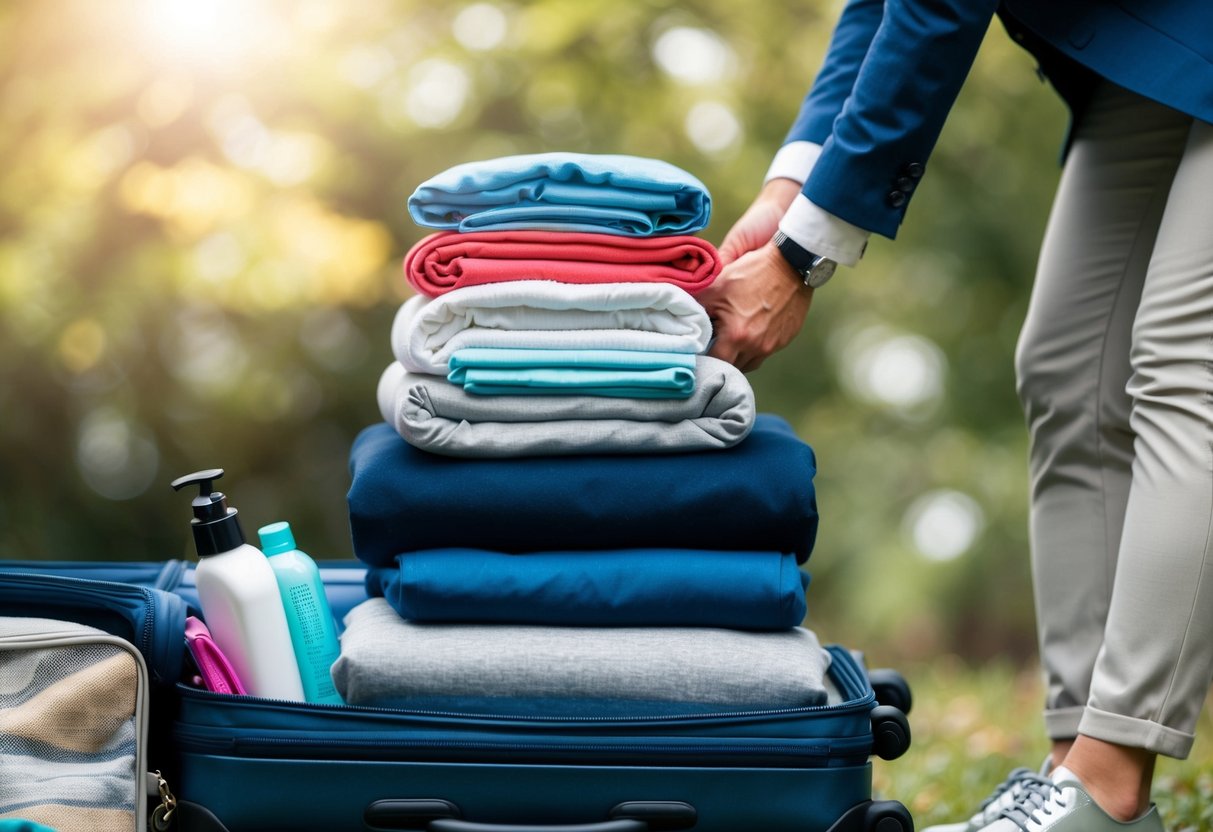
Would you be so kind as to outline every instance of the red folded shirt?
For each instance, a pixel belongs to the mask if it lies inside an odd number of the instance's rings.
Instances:
[[[516,280],[549,280],[567,283],[663,282],[679,286],[693,295],[710,285],[722,268],[718,252],[710,242],[693,236],[632,237],[607,234],[535,231],[502,231],[494,232],[441,232],[425,237],[410,249],[404,261],[404,273],[411,286],[421,294],[434,297],[460,287]]]

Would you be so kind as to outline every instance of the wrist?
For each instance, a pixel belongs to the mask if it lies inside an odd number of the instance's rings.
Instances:
[[[768,202],[777,206],[781,215],[787,211],[801,191],[802,185],[794,180],[780,177],[772,179],[765,183],[759,193],[756,202]]]
[[[781,279],[789,286],[793,287],[795,292],[811,295],[815,288],[807,284],[802,276],[788,261],[779,250],[773,239],[765,244],[762,249],[771,269],[780,275]]]

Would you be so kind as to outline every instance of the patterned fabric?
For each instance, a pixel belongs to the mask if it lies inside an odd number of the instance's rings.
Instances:
[[[140,668],[132,648],[126,650],[101,630],[65,622],[27,618],[0,618],[0,819],[39,823],[62,832],[102,832],[135,830],[141,784],[137,762],[140,728]]]

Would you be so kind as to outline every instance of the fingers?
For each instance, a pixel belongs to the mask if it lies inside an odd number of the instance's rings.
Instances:
[[[770,354],[761,343],[753,342],[743,334],[739,335],[732,332],[725,321],[713,320],[715,337],[708,355],[730,363],[743,372],[750,372],[758,369]]]
[[[745,357],[739,356],[738,360],[735,366],[744,373],[749,373],[755,371],[761,367],[765,360],[766,356]]]
[[[752,207],[743,214],[726,235],[719,249],[722,261],[726,266],[766,243],[773,235],[777,227],[779,216],[768,212],[759,207]]]
[[[714,283],[697,297],[712,319],[714,340],[708,354],[732,364],[745,372],[757,370],[771,354],[787,345],[801,328],[812,297],[812,290],[806,288],[792,275],[785,273],[790,270],[778,251],[764,244],[745,253],[723,271]],[[738,229],[744,232],[748,225],[739,224]]]

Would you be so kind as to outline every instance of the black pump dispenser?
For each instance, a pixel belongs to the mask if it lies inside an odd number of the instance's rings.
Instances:
[[[205,557],[229,551],[247,542],[237,517],[237,509],[227,507],[225,494],[212,490],[212,482],[224,475],[223,469],[208,469],[178,478],[171,483],[175,491],[190,485],[198,485],[201,493],[191,501],[195,518],[191,521],[198,557]]]

